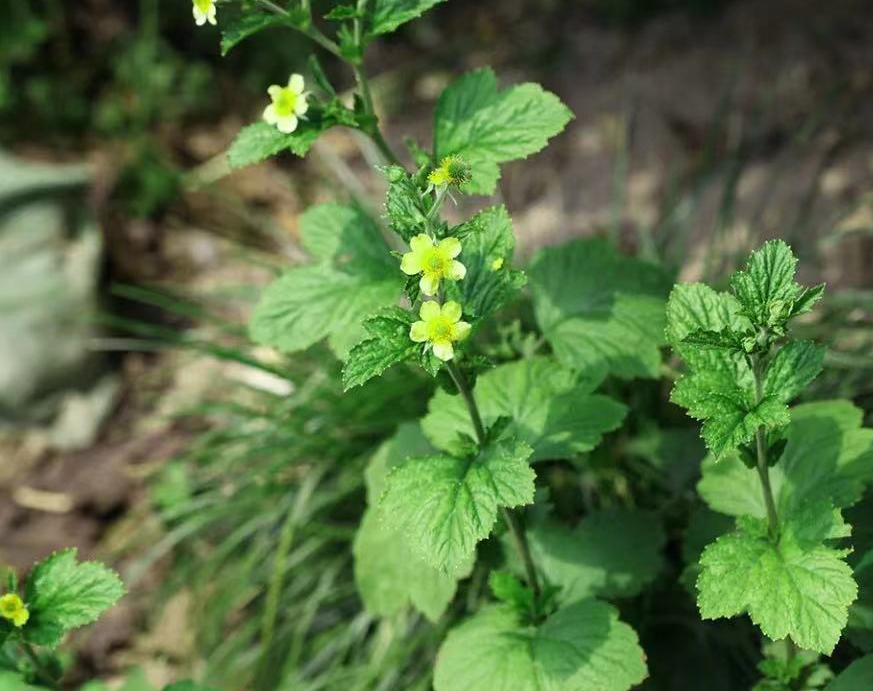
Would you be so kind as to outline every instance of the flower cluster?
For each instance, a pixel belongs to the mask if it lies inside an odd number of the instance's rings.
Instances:
[[[276,126],[279,131],[285,134],[290,134],[297,129],[300,120],[307,112],[309,107],[308,100],[309,93],[305,91],[305,85],[303,76],[299,74],[292,74],[286,86],[272,85],[268,88],[268,93],[272,100],[271,104],[266,107],[263,113],[263,119],[268,123]]]
[[[193,14],[196,25],[201,26],[207,23],[213,25],[217,25],[216,12],[216,4],[215,0],[193,0]]]
[[[5,619],[12,622],[15,627],[21,628],[26,624],[30,617],[30,613],[21,598],[17,594],[9,593],[0,597],[0,618]]]

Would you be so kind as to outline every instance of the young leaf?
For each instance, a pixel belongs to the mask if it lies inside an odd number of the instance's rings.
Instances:
[[[472,181],[463,189],[475,194],[492,194],[500,175],[499,164],[528,156],[544,148],[550,138],[561,132],[573,116],[570,110],[553,94],[532,83],[517,85],[499,92],[495,75],[489,67],[465,74],[448,86],[440,96],[435,113],[434,138],[434,157],[438,161],[449,155],[459,155],[472,166]]]
[[[873,430],[861,427],[863,413],[848,401],[825,401],[799,405],[793,408],[791,414],[792,420],[785,432],[788,442],[778,464],[769,469],[778,515],[791,516],[810,503],[826,501],[838,508],[851,506],[861,498],[864,486],[873,479]],[[736,455],[728,455],[717,463],[712,459],[705,460],[703,467],[703,477],[698,485],[698,492],[712,509],[733,516],[749,515],[762,519],[767,515],[756,470],[748,469]]]
[[[783,240],[773,240],[766,243],[758,251],[753,252],[744,270],[735,272],[731,279],[731,288],[743,307],[743,311],[757,327],[781,327],[792,315],[808,311],[821,296],[824,287],[820,286],[813,289],[806,289],[795,282],[796,260],[789,246]]]
[[[495,313],[511,300],[526,285],[527,279],[523,272],[511,268],[515,242],[511,220],[504,206],[490,208],[480,212],[463,226],[473,230],[464,237],[462,254],[459,258],[468,269],[463,281],[448,283],[446,287],[447,297],[464,305],[465,313],[479,319],[484,319]]]
[[[388,526],[404,532],[413,550],[434,566],[452,575],[462,572],[474,557],[476,543],[490,536],[500,507],[510,508],[531,503],[534,495],[534,472],[527,462],[532,450],[523,441],[501,440],[482,449],[476,457],[430,456],[410,459],[390,472],[386,480],[386,488],[380,503],[381,514]]]
[[[671,401],[686,408],[690,416],[703,421],[701,434],[707,446],[717,459],[751,440],[758,428],[777,429],[788,424],[791,419],[787,407],[777,396],[766,396],[759,402],[755,402],[753,392],[738,387],[729,375],[719,370],[711,370],[684,376],[677,381],[671,394]]]
[[[697,584],[699,592],[698,603],[703,619],[731,617],[747,612],[765,635],[775,641],[789,636],[801,648],[831,654],[848,619],[848,608],[857,595],[857,587],[852,577],[852,570],[844,560],[847,551],[828,547],[823,542],[834,535],[833,510],[825,504],[816,504],[803,513],[784,523],[779,541],[775,544],[768,538],[766,522],[752,518],[740,518],[737,530],[722,537],[705,549],[700,561],[702,569]],[[838,527],[837,535],[844,532]]]
[[[416,317],[408,311],[398,307],[386,308],[364,322],[364,328],[374,336],[361,341],[351,349],[343,369],[343,384],[345,390],[361,385],[373,377],[380,375],[391,366],[419,355],[422,349],[421,345],[410,340],[410,327]]]
[[[274,13],[248,11],[232,21],[226,21],[222,17],[221,55],[226,56],[231,49],[247,38],[259,32],[264,29],[283,25],[292,26],[284,16]]]
[[[586,381],[547,357],[537,357],[502,365],[479,376],[474,392],[485,426],[489,426],[502,417],[511,418],[511,433],[529,445],[533,451],[531,461],[565,458],[595,448],[601,441],[602,435],[619,427],[626,413],[625,406],[603,395],[591,393],[601,378]],[[422,429],[436,447],[457,452],[456,441],[459,435],[473,436],[474,431],[463,400],[440,389],[431,400],[428,414],[422,421]]]
[[[387,217],[391,230],[398,234],[407,243],[416,235],[426,231],[428,225],[427,212],[431,203],[427,197],[422,197],[421,190],[417,180],[417,175],[409,174],[402,166],[394,165],[381,169],[388,182],[385,207]]]
[[[454,597],[457,585],[456,578],[428,564],[410,548],[405,535],[381,521],[374,509],[368,509],[364,514],[353,545],[355,580],[365,607],[371,614],[387,617],[402,611],[411,605],[421,612],[432,622],[438,620]]]
[[[778,351],[767,369],[763,383],[763,392],[765,396],[772,396],[786,403],[796,398],[799,394],[821,371],[824,358],[824,349],[810,341],[791,340]]]
[[[324,130],[324,122],[311,119],[301,120],[297,129],[289,134],[282,133],[276,127],[265,122],[257,122],[242,128],[226,153],[231,169],[238,169],[264,160],[272,156],[287,150],[302,158]]]
[[[560,609],[539,625],[525,624],[515,609],[505,605],[493,606],[482,610],[450,632],[438,653],[434,677],[434,691],[626,691],[642,681],[647,675],[645,657],[634,630],[619,620],[617,612],[607,604],[591,599]]]
[[[327,336],[332,349],[343,358],[363,334],[362,320],[378,309],[396,302],[403,284],[402,277],[374,223],[359,208],[337,204],[326,204],[310,208],[301,218],[301,235],[305,247],[316,256],[317,263],[291,268],[265,289],[249,325],[250,335],[256,342],[272,346],[284,352],[292,352],[305,349]]]
[[[373,0],[370,4],[369,33],[375,35],[379,35],[393,32],[401,25],[420,16],[434,6],[446,0]]]
[[[825,691],[869,691],[873,677],[873,655],[868,655],[860,659],[856,660],[851,664],[830,683],[825,689]]]
[[[102,612],[117,602],[124,593],[124,587],[117,574],[99,562],[76,562],[77,549],[68,549],[54,554],[36,565],[28,578],[25,599],[30,612],[30,619],[23,630],[25,639],[32,643],[48,647],[55,647],[67,631],[96,621]]]
[[[623,256],[601,239],[576,240],[559,248],[548,248],[536,256],[529,270],[536,319],[559,360],[568,366],[582,371],[605,366],[611,374],[621,378],[654,377],[658,375],[661,359],[659,347],[664,341],[665,298],[669,290],[669,279],[659,267],[633,258]]]
[[[558,595],[560,603],[570,603],[595,595],[609,598],[635,596],[657,577],[663,564],[662,553],[666,537],[656,516],[645,512],[610,510],[589,514],[573,530],[551,521],[534,527],[528,536],[533,559],[548,583],[562,588]]]

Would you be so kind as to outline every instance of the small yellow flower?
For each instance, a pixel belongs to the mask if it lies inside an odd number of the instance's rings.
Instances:
[[[215,0],[193,0],[193,14],[196,25],[201,26],[208,22],[212,25],[217,25],[216,14],[216,7]]]
[[[504,258],[499,257],[491,262],[491,267],[492,271],[498,271],[503,267],[504,263]]]
[[[272,85],[267,90],[273,102],[265,108],[262,118],[268,123],[276,126],[279,131],[286,134],[294,132],[298,125],[299,120],[308,110],[308,92],[303,91],[305,87],[304,78],[299,74],[292,74],[286,86]]]
[[[450,301],[440,306],[436,301],[425,301],[420,308],[421,321],[413,322],[410,331],[410,338],[415,342],[426,342],[432,346],[434,354],[441,360],[446,361],[452,360],[454,353],[453,343],[464,340],[470,334],[471,326],[468,322],[460,321],[462,309],[458,302]]]
[[[30,614],[28,610],[21,599],[17,594],[10,593],[0,597],[0,617],[12,621],[15,627],[21,628],[28,622]]]
[[[411,276],[422,272],[422,276],[419,285],[422,292],[429,297],[437,293],[442,278],[456,281],[464,278],[466,274],[466,268],[460,261],[454,260],[462,251],[461,242],[456,238],[446,238],[436,243],[426,234],[419,234],[411,239],[410,244],[411,251],[403,255],[400,268],[406,274]]]
[[[451,155],[443,158],[438,167],[431,171],[427,179],[430,184],[436,187],[447,186],[459,186],[469,182],[472,177],[471,167],[459,156],[455,155]]]

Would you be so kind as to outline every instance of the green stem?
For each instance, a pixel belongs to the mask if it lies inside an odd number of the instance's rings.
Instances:
[[[33,647],[29,642],[22,642],[21,645],[27,656],[29,658],[42,682],[55,691],[61,691],[61,687],[56,679],[46,670]]]
[[[311,11],[309,24],[305,28],[291,24],[292,28],[304,34],[323,47],[324,49],[338,57],[343,58],[340,48],[335,42],[321,32],[311,21]],[[287,17],[289,16],[289,12],[270,0],[259,0],[260,4],[266,9],[277,14]],[[303,7],[308,10],[308,2],[305,2]]]
[[[757,468],[767,512],[768,518],[770,537],[774,540],[778,537],[779,525],[775,502],[770,481],[764,427],[759,427],[756,431],[755,436],[757,456]],[[752,356],[751,361],[755,384],[756,403],[760,403],[763,397],[762,380],[760,369],[761,362],[758,356]]]
[[[530,551],[521,517],[502,506],[501,513],[506,524],[516,549],[522,561],[528,583],[534,595],[535,608],[540,599],[541,592],[535,566]],[[463,373],[454,362],[448,361],[446,365],[446,369],[458,389],[466,404],[480,446],[484,446],[486,442],[486,432],[472,391]]]

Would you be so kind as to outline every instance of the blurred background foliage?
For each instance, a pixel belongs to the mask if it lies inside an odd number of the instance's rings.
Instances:
[[[488,593],[483,571],[464,583],[455,608],[435,627],[411,613],[380,621],[363,611],[354,587],[350,545],[364,505],[363,468],[399,424],[421,414],[434,384],[405,370],[342,396],[338,364],[326,348],[285,359],[250,344],[244,321],[262,283],[302,254],[296,243],[297,216],[307,205],[341,195],[357,197],[379,216],[381,184],[369,171],[375,153],[348,132],[330,132],[306,161],[286,158],[229,175],[220,156],[238,129],[262,110],[266,86],[303,67],[313,46],[289,33],[268,32],[220,58],[216,30],[195,28],[188,0],[1,0],[0,18],[0,147],[16,161],[0,170],[0,262],[45,257],[22,282],[36,285],[43,273],[56,279],[43,291],[0,303],[0,352],[22,378],[44,382],[4,409],[0,453],[0,561],[21,568],[57,547],[74,544],[115,561],[132,587],[132,594],[104,623],[76,639],[68,675],[72,687],[93,676],[118,681],[131,666],[156,686],[184,671],[229,691],[427,690],[433,652],[446,627]],[[428,138],[430,107],[453,73],[491,63],[506,81],[537,80],[560,95],[577,113],[576,123],[541,156],[507,167],[499,196],[514,215],[522,257],[573,236],[597,234],[662,265],[681,280],[723,281],[736,262],[763,239],[779,235],[795,245],[804,282],[829,281],[828,300],[802,327],[803,335],[829,344],[828,368],[808,396],[852,398],[873,422],[873,101],[873,20],[861,1],[711,0],[452,0],[370,51],[369,64],[389,137]],[[703,624],[678,577],[720,525],[694,498],[700,451],[694,426],[665,400],[675,363],[667,360],[662,381],[607,384],[634,411],[623,429],[582,460],[545,466],[542,483],[563,516],[578,516],[595,505],[658,508],[669,536],[664,576],[655,590],[622,604],[622,615],[640,631],[653,671],[646,690],[750,689],[761,654],[745,620]],[[525,299],[507,311],[506,325],[486,335],[481,348],[499,362],[542,349]],[[37,343],[59,344],[70,332],[63,315],[77,323],[79,347],[68,353],[63,372],[45,369],[59,354],[16,361],[24,323]],[[350,76],[326,58],[325,69],[341,89]],[[37,226],[47,229],[36,244],[19,242]],[[80,297],[74,304],[57,302],[61,293]],[[487,543],[485,565],[500,558]]]

